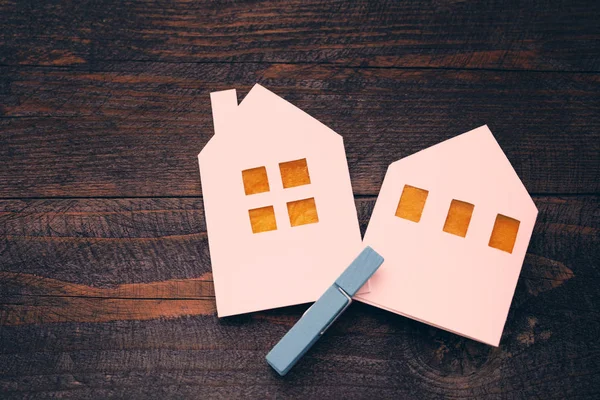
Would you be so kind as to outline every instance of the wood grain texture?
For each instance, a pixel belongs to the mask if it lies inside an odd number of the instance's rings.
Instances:
[[[136,284],[124,284],[109,288],[99,288],[22,273],[0,272],[0,280],[3,284],[2,294],[4,304],[0,308],[0,325],[42,324],[64,322],[103,322],[119,320],[145,320],[161,318],[173,318],[194,315],[211,315],[216,312],[215,296],[211,273],[207,273],[198,278],[173,280]],[[17,296],[10,294],[16,288],[18,292]]]
[[[318,65],[209,65],[201,64],[167,65],[159,63],[103,63],[93,72],[86,68],[0,68],[4,90],[0,97],[0,159],[12,160],[0,167],[0,197],[197,196],[201,194],[196,155],[213,135],[209,91],[237,87],[241,99],[256,81],[260,82],[344,136],[354,191],[358,195],[377,195],[389,163],[483,124],[488,124],[529,191],[538,194],[598,193],[600,189],[600,101],[600,75],[519,72],[370,69],[357,69]]]
[[[360,303],[353,306],[286,378],[278,378],[264,362],[264,355],[302,314],[306,305],[222,319],[201,308],[214,302],[208,257],[204,256],[207,247],[201,199],[105,199],[0,201],[0,264],[6,272],[0,273],[0,387],[4,398],[44,397],[80,398],[99,397],[194,398],[201,395],[233,398],[284,397],[355,397],[464,398],[531,397],[544,393],[544,398],[593,397],[600,392],[598,383],[600,346],[600,286],[591,283],[598,281],[600,204],[597,196],[536,197],[540,212],[499,349],[493,348]],[[364,231],[374,204],[374,198],[357,199],[360,224]],[[107,241],[112,243],[111,252],[103,247]]]
[[[600,67],[600,8],[593,1],[569,0],[528,2],[504,1],[469,2],[432,0],[426,1],[312,1],[296,0],[283,2],[267,1],[220,2],[208,1],[52,1],[48,2],[5,0],[0,3],[3,22],[0,63],[14,65],[92,65],[99,60],[183,62],[237,62],[332,63],[355,66],[523,69],[574,71],[599,71]]]
[[[0,200],[0,263],[4,272],[29,274],[84,285],[108,288],[118,285],[198,278],[210,272],[210,260],[202,200],[198,198],[180,199],[151,199],[76,199],[54,200]],[[557,270],[551,274],[562,275],[566,271],[573,270],[571,263],[585,265],[592,277],[598,252],[594,245],[598,240],[600,207],[597,196],[570,196],[566,197],[534,197],[540,212],[528,252],[528,262],[538,265],[536,275],[550,269]],[[364,233],[376,198],[359,198],[356,203],[361,229]]]
[[[592,0],[493,1],[276,1],[149,0],[62,1],[0,0],[0,398],[9,399],[349,398],[479,399],[564,398],[600,398],[600,240],[600,6]],[[265,364],[264,356],[306,310],[306,305],[217,320],[196,155],[213,134],[208,92],[235,87],[240,101],[255,82],[263,84],[344,136],[361,228],[364,232],[388,163],[487,123],[534,199],[540,211],[499,348],[493,348],[360,303],[354,304],[284,379]]]

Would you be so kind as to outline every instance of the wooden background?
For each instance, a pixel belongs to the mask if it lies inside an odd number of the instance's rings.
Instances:
[[[0,1],[0,398],[363,398],[598,398],[600,394],[600,7],[597,1],[329,1],[57,1]],[[211,91],[237,87],[240,100],[257,81],[343,134],[362,228],[366,226],[388,163],[480,125],[488,124],[536,202],[540,212],[499,349],[493,348],[363,304],[354,304],[289,375],[281,379],[264,363],[264,356],[308,306],[300,306],[217,320],[196,155],[213,134],[209,97]]]

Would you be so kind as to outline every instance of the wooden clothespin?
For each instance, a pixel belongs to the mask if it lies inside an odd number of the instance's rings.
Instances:
[[[304,314],[301,318],[267,355],[266,360],[281,376],[285,375],[325,332],[346,309],[351,304],[353,296],[377,270],[384,260],[377,252],[370,247],[366,247],[332,285]]]

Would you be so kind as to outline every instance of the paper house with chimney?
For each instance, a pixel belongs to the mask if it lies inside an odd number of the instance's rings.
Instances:
[[[496,346],[500,339],[537,215],[536,206],[487,126],[482,126],[393,163],[389,166],[364,239],[364,244],[369,245],[384,256],[385,261],[370,281],[370,292],[357,296],[357,300]]]
[[[238,106],[235,89],[211,93],[211,100],[215,134],[198,156],[218,313],[219,317],[315,301],[350,263],[362,248],[361,237],[342,137],[303,111],[261,86],[256,84]]]

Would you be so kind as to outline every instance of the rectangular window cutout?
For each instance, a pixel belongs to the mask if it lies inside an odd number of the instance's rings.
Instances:
[[[311,182],[306,159],[293,160],[295,161],[284,162],[279,164],[283,186],[285,188],[289,188],[304,185],[310,184]]]
[[[267,207],[258,208],[249,210],[249,215],[252,229],[253,233],[257,233],[269,231],[278,229],[277,227],[274,210],[273,206],[265,206]]]
[[[308,224],[315,223],[319,221],[314,197],[305,199],[289,202],[288,201],[287,206],[290,222],[291,227]]]
[[[267,174],[266,168],[264,166],[245,170],[242,171],[242,175],[245,193],[246,195],[250,195],[264,192],[268,192],[270,189]]]
[[[496,218],[488,246],[510,253],[512,253],[516,239],[520,223],[520,221],[501,214],[498,214]]]
[[[425,203],[428,195],[428,191],[423,189],[417,188],[409,185],[405,185],[395,214],[398,217],[415,222],[419,222],[421,218]]]
[[[459,236],[465,237],[469,226],[473,211],[474,205],[469,203],[453,199],[451,203],[443,229],[443,231]]]

